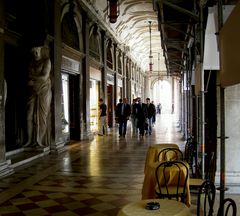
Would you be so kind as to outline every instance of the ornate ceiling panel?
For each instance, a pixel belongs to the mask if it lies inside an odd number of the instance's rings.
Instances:
[[[207,7],[216,4],[217,0],[119,0],[120,13],[116,23],[111,24],[107,16],[107,0],[86,0],[92,5],[99,17],[114,34],[123,47],[127,47],[128,53],[145,72],[149,71],[150,42],[149,21],[152,21],[152,35],[151,39],[153,62],[153,72],[167,72],[168,75],[181,76],[183,70],[186,70],[186,59],[194,58],[188,48],[190,42],[194,40],[196,51],[196,55],[199,55],[200,46],[201,42],[199,38],[201,34],[200,21],[199,12],[200,14],[200,8],[204,8],[203,12],[207,12]],[[226,0],[225,4],[235,2],[238,0]],[[204,14],[203,25],[207,17],[207,13]]]
[[[161,43],[160,32],[158,28],[158,23],[157,12],[153,10],[153,4],[152,0],[119,0],[120,15],[119,16],[116,23],[113,24],[109,22],[107,15],[107,0],[92,0],[91,3],[101,18],[116,35],[121,44],[129,49],[129,54],[144,71],[149,71],[150,40],[149,21],[152,21],[151,34],[151,41],[153,61],[153,71],[166,71],[165,60],[163,56],[163,52],[161,47]]]

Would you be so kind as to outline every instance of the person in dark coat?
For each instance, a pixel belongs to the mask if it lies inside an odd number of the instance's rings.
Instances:
[[[142,103],[141,98],[138,98],[138,103],[136,109],[136,117],[137,119],[140,136],[143,137],[144,135],[144,131],[146,122],[147,114],[148,116],[147,112],[147,108],[146,104]]]
[[[118,120],[119,126],[119,135],[121,138],[121,136],[125,137],[127,129],[127,122],[131,113],[131,108],[128,102],[127,98],[124,98],[122,102],[121,101],[117,104],[116,111],[116,115]]]
[[[137,124],[136,112],[137,104],[137,100],[138,99],[134,98],[131,105],[131,114],[132,130],[132,134],[133,136],[137,134],[137,127],[138,129]]]
[[[146,135],[151,135],[152,133],[152,129],[153,119],[155,115],[156,111],[155,105],[152,103],[150,103],[150,98],[146,98],[147,114],[147,122]]]

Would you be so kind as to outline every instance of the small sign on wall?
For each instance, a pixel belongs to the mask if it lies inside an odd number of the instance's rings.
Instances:
[[[107,84],[114,85],[114,76],[110,74],[107,74]]]
[[[70,73],[79,74],[80,74],[80,62],[77,61],[72,59],[65,56],[62,56],[62,64],[61,66],[63,71]]]

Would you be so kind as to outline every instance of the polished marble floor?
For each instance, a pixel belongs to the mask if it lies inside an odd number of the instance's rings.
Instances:
[[[157,116],[157,120],[151,136],[146,136],[143,138],[131,135],[131,123],[129,122],[128,132],[125,138],[119,138],[116,127],[110,130],[109,136],[95,136],[94,140],[77,142],[67,146],[67,151],[57,155],[49,155],[42,157],[23,166],[16,167],[13,175],[1,179],[0,184],[0,216],[40,215],[71,216],[77,215],[100,216],[115,216],[121,207],[130,202],[141,199],[141,192],[144,175],[143,173],[146,153],[149,144],[170,143],[176,143],[183,151],[185,142],[180,131],[177,118],[173,115],[166,115]],[[196,210],[196,195],[192,194],[192,200],[191,211],[195,216]]]

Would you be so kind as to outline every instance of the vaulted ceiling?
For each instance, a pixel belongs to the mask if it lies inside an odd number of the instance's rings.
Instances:
[[[129,48],[129,52],[132,57],[145,72],[149,71],[150,39],[150,34],[149,21],[151,21],[151,42],[153,61],[153,72],[158,72],[165,73],[172,76],[181,76],[185,63],[184,61],[189,54],[187,48],[192,37],[194,39],[198,47],[200,42],[199,35],[200,30],[199,21],[199,8],[200,4],[203,8],[206,4],[216,4],[216,0],[118,0],[119,2],[120,13],[116,23],[110,23],[107,14],[107,0],[88,0],[98,15],[100,19],[102,19],[115,35],[123,46]],[[193,26],[197,27],[194,32]]]
[[[144,71],[148,71],[149,69],[150,40],[149,21],[153,22],[152,23],[151,28],[151,41],[153,60],[153,71],[166,71],[165,62],[163,55],[163,51],[161,45],[160,31],[158,29],[158,23],[157,12],[153,10],[153,5],[152,0],[120,0],[119,2],[120,14],[118,18],[116,23],[110,23],[107,14],[107,0],[93,0],[92,3],[99,14],[99,15],[108,25],[116,35],[122,45],[129,48],[129,52],[131,56]]]

